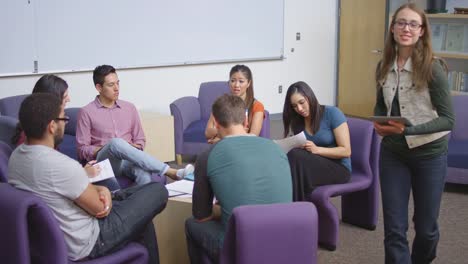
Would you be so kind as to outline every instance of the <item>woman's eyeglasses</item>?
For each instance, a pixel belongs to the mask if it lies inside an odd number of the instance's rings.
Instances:
[[[394,25],[399,29],[404,29],[408,24],[409,30],[413,31],[417,31],[422,25],[417,22],[414,21],[408,22],[404,20],[397,20],[399,21],[395,21]]]
[[[70,120],[70,117],[66,116],[62,117],[58,117],[53,120],[60,121],[64,121],[66,125]]]

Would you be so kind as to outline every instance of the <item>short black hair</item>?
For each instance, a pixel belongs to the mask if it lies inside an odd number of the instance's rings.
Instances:
[[[48,93],[35,93],[25,98],[20,107],[19,114],[19,120],[25,134],[27,138],[41,139],[44,137],[47,127],[49,123],[60,115],[62,105],[62,101],[56,96],[52,94]]]
[[[217,123],[226,128],[232,125],[243,124],[245,119],[245,113],[246,109],[245,104],[242,98],[238,96],[227,94],[225,94],[216,99],[212,106],[212,112],[215,119]]]
[[[100,83],[101,87],[104,83],[105,77],[111,73],[116,73],[116,71],[114,67],[110,65],[100,65],[95,68],[93,72],[93,81],[95,85]]]

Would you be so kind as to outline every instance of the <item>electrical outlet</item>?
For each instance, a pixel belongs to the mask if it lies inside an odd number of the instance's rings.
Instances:
[[[301,38],[301,34],[302,33],[298,32],[296,34],[296,39],[298,42]]]
[[[278,88],[278,93],[281,94],[282,92],[282,87],[283,89],[282,85],[279,85]]]

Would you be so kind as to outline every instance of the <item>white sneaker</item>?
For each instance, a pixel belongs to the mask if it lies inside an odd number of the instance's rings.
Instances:
[[[184,169],[179,169],[176,174],[179,180],[183,179],[184,177],[188,175],[193,174],[194,170],[194,166],[192,164],[188,164]]]

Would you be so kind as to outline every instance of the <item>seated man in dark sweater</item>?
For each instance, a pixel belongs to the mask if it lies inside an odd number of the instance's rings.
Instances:
[[[234,208],[241,205],[283,203],[292,202],[292,187],[291,176],[288,159],[282,150],[271,140],[248,134],[243,126],[245,117],[245,106],[243,100],[239,97],[231,95],[223,95],[214,102],[212,110],[217,130],[222,140],[198,156],[195,168],[195,180],[193,194],[193,217],[186,220],[186,233],[191,263],[200,263],[201,252],[205,253],[216,263],[223,243],[226,224]],[[213,206],[213,198],[216,197],[217,203]]]

